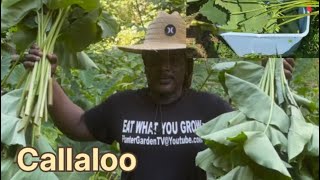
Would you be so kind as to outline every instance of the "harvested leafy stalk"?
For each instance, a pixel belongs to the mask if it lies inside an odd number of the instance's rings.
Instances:
[[[66,8],[62,8],[57,10],[50,10],[46,13],[44,13],[44,8],[42,8],[37,12],[38,32],[37,39],[37,43],[42,50],[43,54],[40,61],[35,63],[34,68],[28,73],[26,84],[25,83],[17,114],[17,115],[21,117],[24,122],[22,127],[18,130],[20,131],[24,130],[28,127],[29,121],[32,125],[32,134],[31,145],[34,146],[34,138],[38,138],[40,135],[40,129],[42,120],[47,120],[47,111],[48,99],[52,99],[52,91],[47,90],[52,89],[51,68],[50,63],[47,58],[47,54],[53,53],[55,43],[60,33],[61,28],[68,13],[70,6]],[[48,33],[46,29],[50,29]],[[55,12],[57,14],[55,17]]]
[[[247,69],[259,69],[256,64],[247,62],[225,63],[217,64],[213,69],[220,70],[219,78],[238,110],[223,114],[205,124],[196,131],[197,135],[203,139],[209,148],[199,153],[196,158],[196,164],[203,169],[216,178],[221,179],[299,179],[305,177],[316,179],[319,173],[313,169],[301,168],[307,165],[306,163],[313,163],[312,166],[318,163],[319,151],[319,127],[313,124],[306,122],[300,110],[300,106],[295,100],[298,96],[293,94],[285,77],[283,66],[283,59],[278,59],[270,58],[265,68],[263,75],[255,73],[247,74]]]

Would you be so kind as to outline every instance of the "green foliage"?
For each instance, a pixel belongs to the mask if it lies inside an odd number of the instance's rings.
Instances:
[[[269,59],[267,66],[262,76],[258,73],[249,75],[250,69],[254,72],[259,72],[257,64],[251,64],[247,62],[230,62],[216,65],[214,69],[220,72],[219,79],[225,85],[229,95],[236,106],[238,110],[223,114],[205,124],[196,131],[197,135],[204,139],[208,149],[199,153],[196,160],[197,165],[213,176],[220,179],[290,179],[304,176],[308,176],[313,179],[319,176],[319,172],[311,169],[300,169],[299,167],[306,166],[307,159],[313,159],[308,163],[312,162],[311,167],[318,163],[319,147],[318,139],[319,127],[306,122],[299,108],[285,79],[282,67],[282,61],[273,59]]]

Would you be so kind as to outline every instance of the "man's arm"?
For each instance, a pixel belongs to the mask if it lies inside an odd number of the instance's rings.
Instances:
[[[53,89],[53,105],[49,107],[49,110],[50,114],[54,120],[55,125],[65,134],[70,138],[74,140],[84,141],[88,141],[95,140],[93,136],[89,131],[83,118],[84,110],[72,102],[67,96],[56,80],[54,78]]]

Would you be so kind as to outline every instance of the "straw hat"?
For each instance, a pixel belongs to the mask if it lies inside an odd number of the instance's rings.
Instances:
[[[186,24],[177,11],[171,14],[162,11],[161,10],[156,18],[148,27],[145,40],[144,40],[143,44],[140,44],[128,46],[117,46],[120,50],[136,53],[142,53],[142,51],[146,51],[152,50],[156,51],[161,50],[169,50],[182,49],[186,49]]]

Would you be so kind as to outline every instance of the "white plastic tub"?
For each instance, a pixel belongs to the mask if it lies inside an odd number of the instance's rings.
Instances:
[[[293,53],[299,46],[300,42],[309,32],[310,20],[310,16],[306,16],[306,17],[299,19],[299,28],[301,33],[297,33],[287,34],[283,33],[273,34],[261,34],[232,32],[222,33],[220,34],[238,56],[242,57],[243,56],[251,54],[272,55],[289,55]],[[307,13],[307,11],[304,7],[298,10],[301,13]]]

